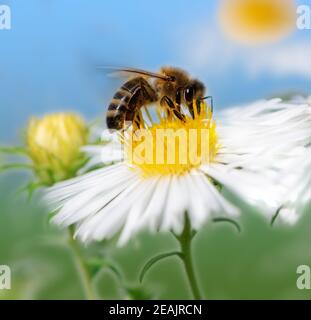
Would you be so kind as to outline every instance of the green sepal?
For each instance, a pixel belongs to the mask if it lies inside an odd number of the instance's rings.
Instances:
[[[24,163],[10,163],[12,164],[8,164],[0,165],[0,173],[3,172],[14,169],[25,169],[32,170],[34,169],[32,165]]]
[[[22,147],[0,147],[0,152],[3,153],[18,155],[28,156],[28,152],[27,152],[26,148]]]
[[[177,256],[181,258],[182,257],[182,253],[177,251],[172,251],[174,252],[171,252],[160,254],[152,258],[148,261],[147,262],[142,269],[139,275],[139,281],[142,282],[144,277],[147,272],[153,265],[162,260],[172,256]]]
[[[24,186],[16,191],[16,194],[19,195],[22,193],[27,192],[29,202],[31,200],[33,195],[36,190],[40,188],[45,186],[42,182],[30,181]]]
[[[239,224],[235,221],[229,218],[221,217],[217,217],[219,218],[215,218],[214,217],[213,222],[227,222],[231,224],[236,228],[239,233],[241,232],[241,228]]]
[[[101,257],[97,258],[92,258],[86,261],[87,265],[87,266],[92,278],[96,276],[100,270],[101,271],[103,269],[107,269],[111,271],[118,279],[121,283],[123,282],[123,278],[121,273],[117,267],[116,267],[112,261]]]

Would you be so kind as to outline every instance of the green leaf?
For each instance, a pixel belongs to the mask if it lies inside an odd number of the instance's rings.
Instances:
[[[174,252],[163,253],[165,254],[160,254],[150,259],[144,266],[140,273],[139,277],[139,281],[142,282],[145,275],[148,270],[156,263],[164,259],[175,255],[179,257],[182,257],[182,253],[181,253],[177,251],[172,251]]]
[[[214,217],[213,222],[226,222],[231,223],[234,227],[235,225],[235,227],[239,233],[241,232],[241,228],[239,224],[235,221],[229,218],[219,217],[220,218],[215,218]]]
[[[26,155],[28,156],[27,150],[23,147],[0,147],[0,152],[3,153],[13,154]]]

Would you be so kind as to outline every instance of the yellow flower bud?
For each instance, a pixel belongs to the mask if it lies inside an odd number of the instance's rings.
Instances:
[[[29,123],[26,133],[26,141],[28,153],[33,162],[36,173],[43,184],[50,184],[72,177],[80,167],[84,157],[80,151],[80,147],[87,143],[88,133],[88,129],[83,119],[79,115],[68,113],[58,113],[48,115],[42,118],[32,118]]]
[[[294,30],[296,19],[296,8],[294,0],[223,0],[220,5],[219,10],[219,17],[220,23],[225,33],[234,40],[248,44],[260,44],[272,42],[280,39],[286,36]]]

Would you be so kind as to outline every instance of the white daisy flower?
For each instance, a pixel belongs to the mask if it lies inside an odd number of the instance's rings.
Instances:
[[[309,147],[297,160],[293,162],[293,165],[288,168],[283,172],[283,176],[287,177],[286,181],[288,186],[288,194],[278,212],[276,218],[282,222],[291,224],[296,223],[298,219],[302,214],[305,210],[307,206],[311,204],[311,148]]]
[[[270,136],[276,138],[270,140],[271,147],[277,150],[278,159],[274,159],[278,169],[273,171],[281,185],[285,187],[285,192],[275,216],[279,221],[289,223],[295,223],[311,200],[310,187],[311,189],[311,151],[310,147],[311,141],[311,107],[310,98],[304,98],[298,95],[288,103],[280,103],[279,99],[271,100],[264,111],[259,102],[245,109],[242,116],[246,118],[241,121],[246,122],[251,126],[259,122],[263,125],[267,125],[278,134]],[[235,116],[234,109],[225,112],[230,122]],[[266,164],[268,167],[273,168],[269,152]],[[237,122],[242,120],[236,118]],[[241,136],[244,133],[240,131]]]
[[[80,150],[87,154],[90,159],[87,164],[79,173],[84,173],[96,166],[101,165],[110,165],[121,160],[123,157],[123,150],[122,145],[120,142],[120,137],[116,134],[112,134],[108,132],[104,131],[99,133],[102,144],[89,145],[83,146]]]
[[[221,116],[223,123],[220,129],[227,140],[225,144],[233,146],[236,153],[239,148],[241,153],[245,153],[249,155],[249,159],[255,167],[259,165],[262,169],[263,160],[269,169],[275,164],[277,168],[284,167],[292,159],[303,152],[304,146],[308,144],[310,140],[311,124],[311,109],[309,105],[305,103],[301,104],[285,103],[278,99],[274,99],[269,101],[260,101],[246,107],[238,107],[232,108],[224,112]],[[251,137],[257,143],[248,143]],[[254,161],[256,157],[260,157],[260,161]],[[243,157],[244,162],[248,158]],[[236,166],[236,161],[232,163]]]
[[[48,190],[46,198],[53,209],[58,211],[53,220],[57,224],[65,226],[76,224],[76,236],[83,241],[100,240],[110,238],[120,232],[119,244],[124,244],[135,234],[144,228],[153,231],[172,231],[177,234],[182,233],[186,212],[193,229],[197,230],[207,221],[216,217],[224,217],[233,218],[238,216],[240,210],[222,194],[218,186],[222,186],[249,203],[258,206],[270,219],[275,213],[286,193],[285,184],[277,183],[277,173],[281,170],[284,163],[293,156],[290,151],[295,149],[297,142],[303,140],[305,127],[300,128],[298,124],[301,119],[292,120],[288,128],[278,126],[276,114],[286,118],[289,107],[276,100],[259,102],[253,106],[245,108],[239,108],[224,113],[217,127],[208,108],[202,103],[200,113],[196,110],[194,118],[186,114],[184,121],[160,114],[158,122],[144,122],[145,145],[137,137],[137,130],[128,130],[121,141],[126,157],[118,163],[58,184]],[[160,153],[167,161],[159,162],[157,156],[158,129],[170,130],[174,133],[185,132],[189,143],[185,149],[183,144],[176,145],[176,140],[165,140]],[[173,148],[175,151],[173,161],[169,162],[167,158]],[[196,140],[189,140],[193,128],[197,134]],[[291,126],[300,131],[294,134],[288,131]],[[273,115],[270,121],[265,113],[268,109]],[[264,113],[255,121],[260,109]],[[104,161],[108,155],[104,148]],[[147,160],[141,161],[142,154]],[[119,144],[116,139],[113,144]]]

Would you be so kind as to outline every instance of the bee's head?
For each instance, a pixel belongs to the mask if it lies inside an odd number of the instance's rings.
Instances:
[[[202,82],[201,82],[197,80],[193,79],[189,81],[189,82],[185,87],[179,88],[176,92],[176,97],[175,99],[177,104],[179,104],[183,103],[187,106],[189,111],[193,118],[194,116],[193,101],[199,101],[204,99],[204,96],[205,88]]]
[[[176,98],[176,102],[178,98],[179,99],[183,99],[186,104],[188,105],[192,104],[193,100],[199,100],[203,98],[205,90],[203,83],[195,79],[194,80],[190,80],[190,82],[184,87],[177,91]]]
[[[205,88],[202,82],[198,81],[200,80],[192,79],[188,74],[188,73],[181,69],[172,67],[164,67],[159,71],[170,79],[165,81],[166,80],[156,79],[156,87],[158,91],[160,96],[168,96],[171,100],[176,102],[178,105],[183,104],[187,105],[189,107],[191,106],[194,100],[202,99],[204,96]]]

